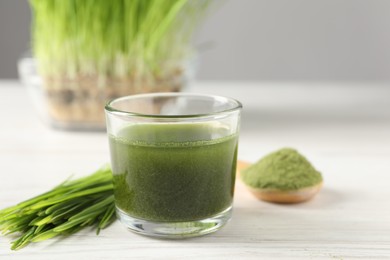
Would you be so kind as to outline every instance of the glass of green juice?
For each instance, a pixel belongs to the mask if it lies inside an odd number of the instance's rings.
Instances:
[[[231,218],[235,179],[240,117],[242,106],[238,100],[219,96],[185,93],[151,93],[122,97],[111,101],[105,106],[107,129],[110,148],[116,209],[119,220],[132,231],[146,235],[164,238],[183,238],[207,234],[218,230]]]

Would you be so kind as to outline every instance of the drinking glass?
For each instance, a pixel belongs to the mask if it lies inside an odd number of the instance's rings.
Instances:
[[[131,230],[141,234],[166,238],[182,238],[202,235],[218,230],[231,218],[235,179],[240,117],[242,106],[238,100],[219,96],[184,93],[153,93],[122,97],[111,101],[105,106],[107,130],[110,148],[116,209],[119,220]]]

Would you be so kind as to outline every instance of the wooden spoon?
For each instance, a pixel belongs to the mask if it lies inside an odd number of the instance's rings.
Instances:
[[[255,188],[245,185],[252,194],[258,199],[270,202],[290,204],[293,203],[298,203],[306,201],[310,199],[316,195],[320,190],[322,186],[322,182],[319,183],[310,187],[301,188],[297,190],[287,191],[275,189],[267,189]],[[237,176],[240,176],[240,172],[252,164],[247,162],[238,160],[237,165]]]

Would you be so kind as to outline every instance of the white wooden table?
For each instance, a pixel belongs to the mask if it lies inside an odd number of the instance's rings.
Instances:
[[[176,259],[192,258],[213,259],[229,258],[236,259],[250,258],[339,259],[375,259],[390,258],[390,86],[349,84],[335,84],[243,83],[206,82],[194,85],[192,91],[232,96],[243,102],[244,108],[240,145],[239,159],[254,161],[269,152],[285,146],[297,148],[323,173],[325,184],[319,195],[309,202],[295,205],[278,205],[257,201],[245,189],[241,183],[237,183],[233,218],[225,228],[213,234],[198,238],[179,241],[159,240],[133,234],[116,222],[98,236],[87,230],[65,239],[33,244],[17,252],[9,251],[9,238],[0,237],[0,259],[124,259],[134,257],[142,257]],[[76,177],[90,173],[109,160],[107,140],[104,133],[84,133],[53,131],[40,122],[35,114],[26,92],[17,82],[0,80],[0,208],[11,205],[51,188],[72,174]]]

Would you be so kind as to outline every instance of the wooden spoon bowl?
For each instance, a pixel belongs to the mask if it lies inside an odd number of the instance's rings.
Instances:
[[[263,189],[250,187],[244,183],[248,189],[257,199],[270,202],[287,204],[304,202],[312,198],[319,192],[321,188],[323,183],[321,182],[317,184],[310,187],[300,188],[302,189],[288,191],[275,189]],[[243,161],[238,160],[237,165],[237,176],[240,176],[240,172],[251,165],[250,163]]]

